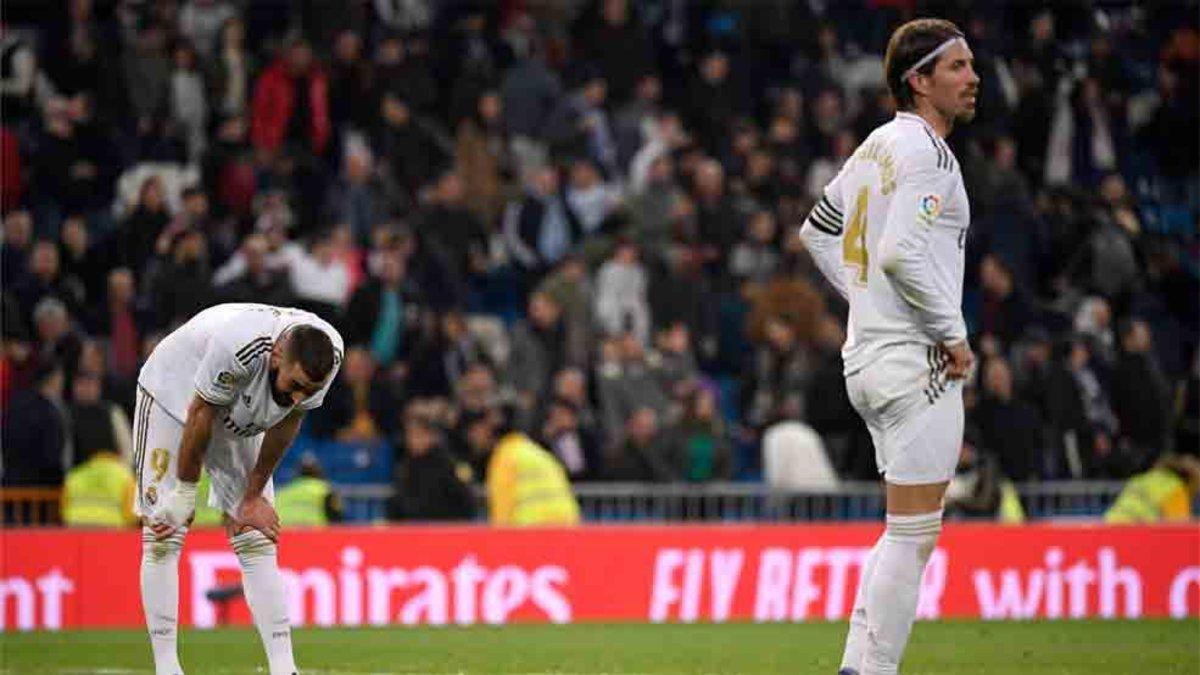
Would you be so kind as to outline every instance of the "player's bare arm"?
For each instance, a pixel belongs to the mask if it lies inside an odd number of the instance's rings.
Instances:
[[[296,437],[305,415],[304,410],[293,410],[285,418],[265,432],[257,461],[248,479],[246,492],[236,514],[235,528],[248,527],[257,529],[273,541],[277,540],[280,529],[280,522],[276,511],[263,495],[263,491],[286,451]]]
[[[197,484],[204,456],[212,434],[212,425],[218,414],[220,408],[196,394],[189,407],[178,454],[177,465],[178,486],[161,510],[150,518],[150,527],[157,539],[161,540],[171,535],[180,527],[190,522],[194,514]]]

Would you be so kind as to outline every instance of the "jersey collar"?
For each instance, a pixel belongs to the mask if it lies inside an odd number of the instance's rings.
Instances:
[[[939,138],[941,137],[928,121],[919,115],[917,114],[904,111],[897,111],[895,114],[895,118],[899,120],[904,120],[915,121],[925,126],[928,130]]]

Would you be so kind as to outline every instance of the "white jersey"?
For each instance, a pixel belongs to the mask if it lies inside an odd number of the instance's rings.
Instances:
[[[201,311],[158,344],[141,370],[138,382],[168,413],[183,424],[194,395],[198,395],[210,403],[224,408],[213,431],[215,439],[251,439],[277,424],[295,408],[310,410],[320,406],[339,369],[344,349],[342,338],[336,329],[318,316],[303,310],[258,304],[222,304]],[[295,406],[279,406],[272,397],[269,360],[274,343],[285,330],[296,324],[310,324],[326,332],[335,350],[334,366],[320,390]]]
[[[801,234],[821,271],[848,301],[850,309],[843,354],[847,376],[871,364],[886,346],[904,343],[935,344],[967,338],[961,310],[965,239],[970,220],[969,204],[959,165],[947,145],[922,117],[900,111],[893,120],[879,127],[859,146],[830,184],[802,227]]]

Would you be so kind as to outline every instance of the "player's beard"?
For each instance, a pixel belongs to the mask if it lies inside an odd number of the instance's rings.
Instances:
[[[277,387],[279,371],[278,367],[270,367],[268,372],[270,392],[272,397],[276,404],[282,407],[290,407],[292,403],[291,398],[285,393],[280,392]]]

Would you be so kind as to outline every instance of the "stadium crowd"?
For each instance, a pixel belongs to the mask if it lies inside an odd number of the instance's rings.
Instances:
[[[1200,154],[1197,3],[1088,2],[920,2],[916,0],[471,2],[446,0],[71,0],[60,3],[6,3],[2,40],[3,353],[0,368],[4,486],[54,486],[97,451],[129,456],[129,426],[139,365],[159,338],[203,307],[220,302],[259,302],[310,308],[340,327],[348,348],[338,383],[306,423],[304,435],[395,452],[395,517],[464,517],[464,484],[480,480],[499,425],[512,423],[555,453],[572,480],[703,481],[762,478],[760,439],[776,423],[801,422],[820,434],[818,447],[840,478],[865,479],[875,474],[870,439],[844,393],[840,352],[846,307],[817,274],[796,232],[801,220],[857,144],[895,110],[881,80],[883,43],[893,25],[918,14],[950,17],[966,30],[982,80],[978,119],[949,137],[964,172],[972,205],[965,312],[981,365],[966,397],[971,451],[963,460],[1014,480],[1124,478],[1149,467],[1164,451],[1199,451]]]

